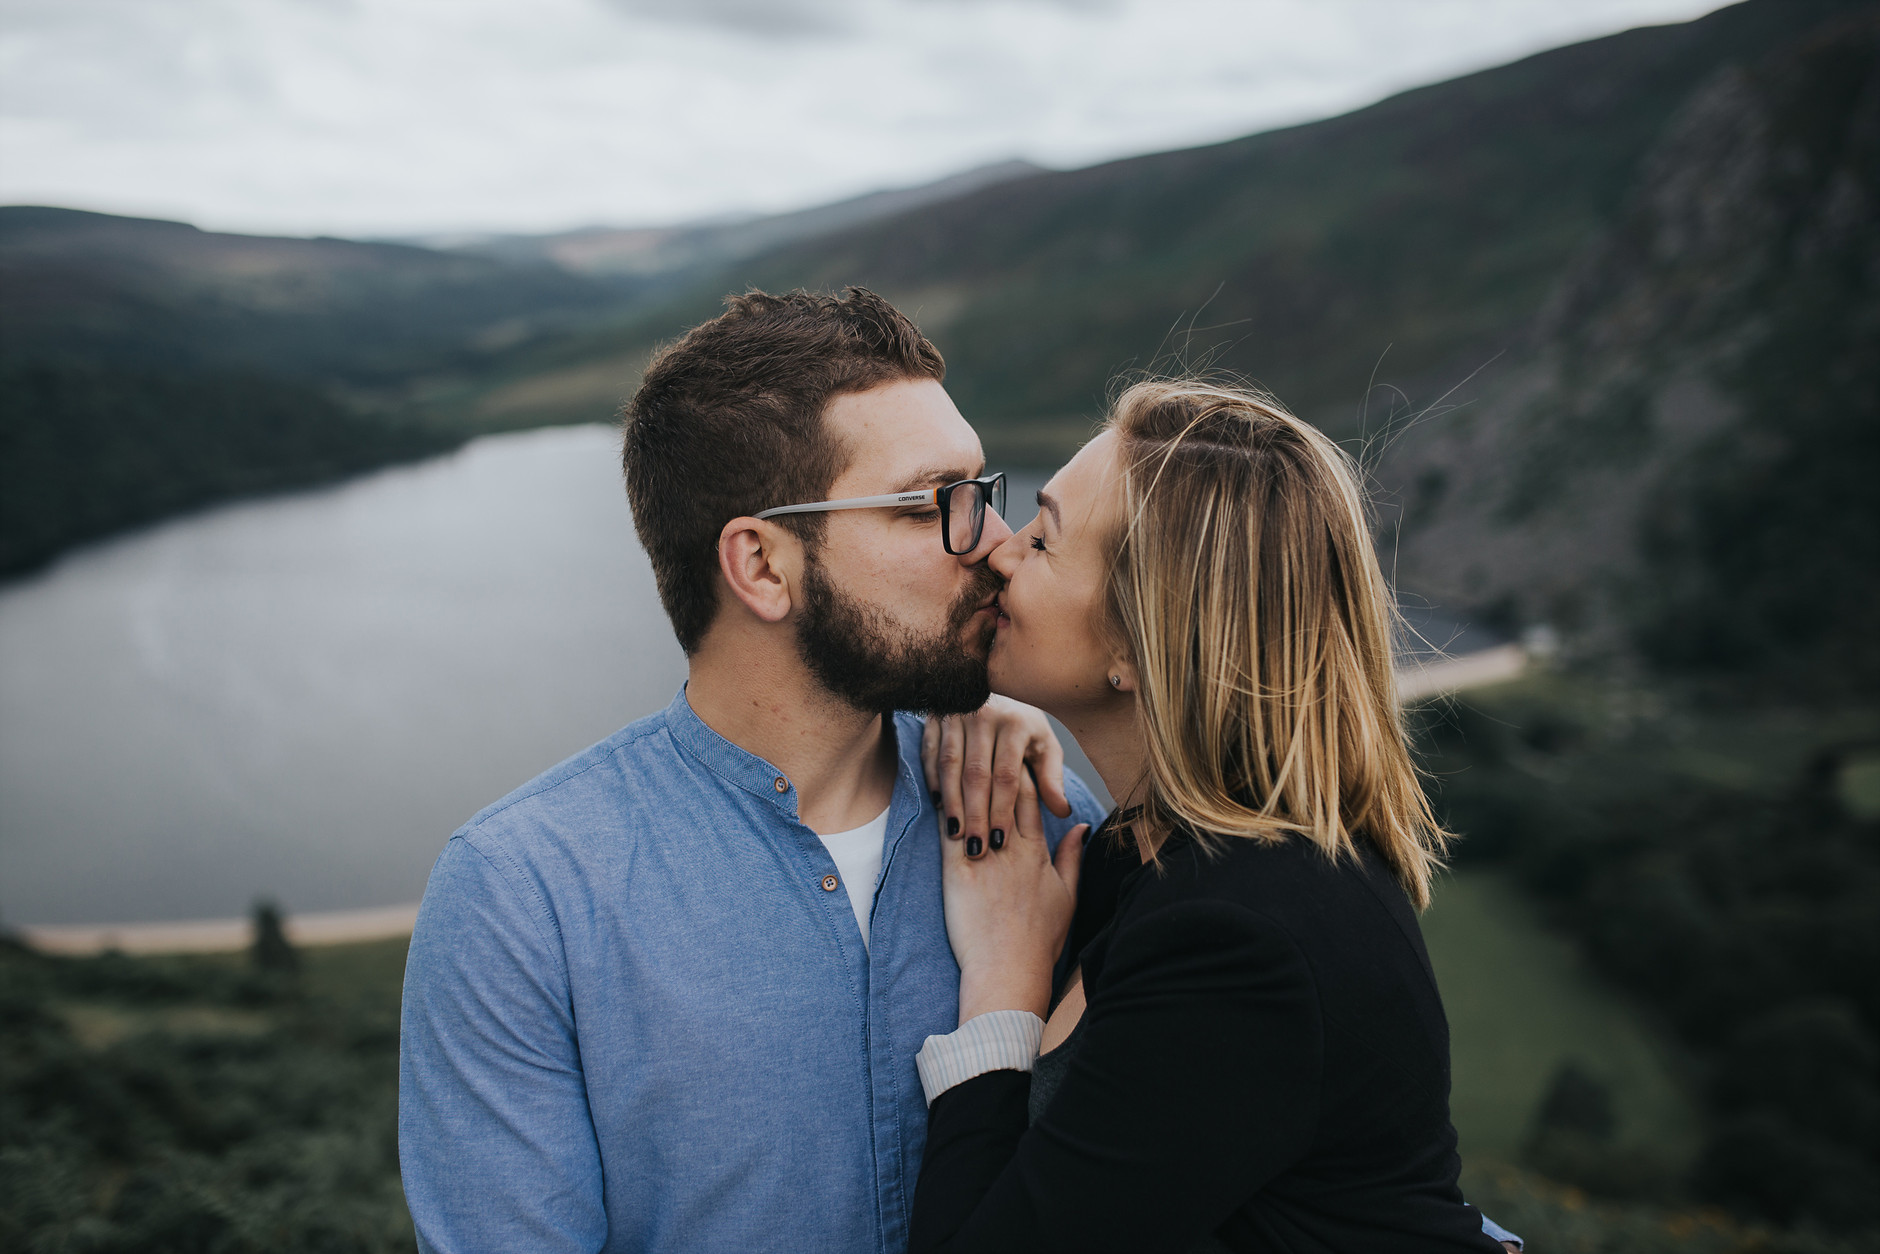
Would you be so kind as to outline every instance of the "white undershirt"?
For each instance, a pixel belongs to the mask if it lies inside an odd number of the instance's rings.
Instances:
[[[889,810],[885,809],[877,817],[860,827],[847,831],[819,836],[831,855],[847,893],[865,948],[869,945],[872,898],[881,868]]]

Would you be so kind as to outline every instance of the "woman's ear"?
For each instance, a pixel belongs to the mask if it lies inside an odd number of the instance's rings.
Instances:
[[[1115,691],[1125,693],[1133,693],[1139,690],[1138,676],[1134,664],[1125,657],[1118,655],[1111,658],[1107,673],[1109,686]]]
[[[719,569],[733,597],[758,619],[773,623],[785,620],[794,607],[794,593],[802,571],[803,547],[795,535],[776,525],[746,516],[729,521],[721,531],[717,547]]]

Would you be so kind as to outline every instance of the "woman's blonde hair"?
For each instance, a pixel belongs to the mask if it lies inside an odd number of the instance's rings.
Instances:
[[[1178,824],[1199,833],[1273,840],[1302,835],[1335,859],[1355,855],[1354,836],[1366,836],[1419,909],[1425,906],[1448,836],[1437,824],[1413,765],[1395,695],[1392,665],[1394,607],[1373,548],[1358,471],[1350,457],[1322,433],[1254,391],[1190,380],[1137,382],[1114,403],[1107,425],[1118,436],[1124,504],[1106,596],[1108,617],[1139,674],[1138,708],[1148,748],[1138,832],[1153,843]]]

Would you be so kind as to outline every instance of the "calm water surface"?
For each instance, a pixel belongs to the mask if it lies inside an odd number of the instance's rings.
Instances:
[[[356,908],[414,900],[448,834],[478,809],[535,774],[672,699],[685,673],[624,504],[612,430],[590,426],[490,437],[438,461],[383,472],[330,489],[223,508],[79,552],[42,575],[0,590],[0,921],[22,923],[127,922],[240,914],[259,893],[277,896],[291,911]],[[1011,517],[1028,517],[1039,475],[1013,481]]]
[[[669,700],[684,674],[623,500],[612,431],[594,426],[486,438],[443,460],[387,471],[328,490],[223,508],[77,554],[42,576],[0,591],[0,917],[17,922],[128,921],[241,913],[257,893],[276,894],[293,910],[359,907],[413,900],[447,834],[474,811],[544,768]]]

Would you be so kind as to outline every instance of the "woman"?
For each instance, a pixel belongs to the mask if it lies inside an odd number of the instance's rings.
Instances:
[[[990,849],[949,841],[944,851],[948,932],[961,968],[960,1031],[930,1040],[919,1061],[931,1104],[929,1136],[912,1216],[911,1250],[1500,1251],[1458,1192],[1445,1019],[1416,921],[1445,842],[1416,778],[1393,698],[1390,609],[1351,461],[1322,434],[1255,394],[1193,382],[1152,382],[1126,391],[1102,432],[1039,493],[1039,515],[989,559],[1006,581],[990,663],[994,689],[1057,714],[1077,738],[1121,807],[1089,841],[1092,872],[1080,904],[1075,888],[1085,843],[1074,834],[1048,855],[1029,793],[1020,800],[1017,838]],[[1075,968],[1054,991],[1053,968],[1077,914]]]

